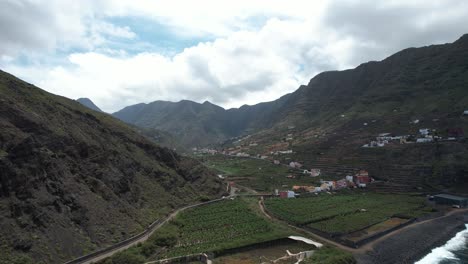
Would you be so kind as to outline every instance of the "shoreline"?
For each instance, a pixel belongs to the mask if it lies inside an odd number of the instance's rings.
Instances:
[[[428,254],[435,248],[442,246],[459,232],[465,229],[466,220],[468,215],[467,211],[460,211],[448,216],[442,217],[429,222],[422,223],[408,230],[396,233],[386,239],[375,244],[372,249],[363,253],[359,253],[353,254],[359,264],[383,263],[381,264],[400,263],[413,263],[421,259]]]
[[[462,225],[457,226],[453,231],[444,235],[440,237],[436,243],[434,243],[423,252],[419,254],[415,254],[413,260],[411,261],[415,262],[420,260],[430,253],[431,253],[433,249],[440,247],[446,244],[450,239],[454,238],[456,234],[466,229],[465,224],[460,224]]]

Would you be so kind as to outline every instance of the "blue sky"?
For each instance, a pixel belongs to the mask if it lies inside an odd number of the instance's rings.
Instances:
[[[442,1],[431,0],[357,1],[353,0],[327,1],[274,0],[226,1],[201,0],[197,1],[131,0],[112,1],[108,0],[5,0],[0,2],[0,68],[51,92],[71,98],[88,97],[105,111],[113,112],[131,104],[161,100],[177,101],[187,99],[199,102],[209,101],[227,108],[273,100],[296,89],[322,71],[348,69],[370,60],[380,60],[404,48],[452,42],[468,31],[468,3],[462,0]]]

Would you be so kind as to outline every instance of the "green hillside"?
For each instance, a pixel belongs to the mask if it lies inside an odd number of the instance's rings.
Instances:
[[[29,262],[60,263],[98,248],[113,244],[142,230],[151,222],[179,205],[192,203],[202,198],[219,196],[221,191],[216,176],[193,160],[181,157],[176,153],[156,145],[133,129],[109,115],[90,110],[75,101],[47,93],[4,72],[0,73],[0,263],[25,263]]]

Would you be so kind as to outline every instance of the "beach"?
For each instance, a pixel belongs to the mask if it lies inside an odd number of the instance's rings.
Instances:
[[[374,244],[371,250],[361,253],[356,253],[355,257],[360,264],[372,264],[377,263],[384,264],[407,263],[414,263],[430,253],[432,249],[443,245],[458,233],[466,228],[465,224],[468,217],[468,212],[465,210],[461,210],[450,215],[435,219],[431,221],[416,223],[410,228],[403,229],[395,232],[389,237]]]

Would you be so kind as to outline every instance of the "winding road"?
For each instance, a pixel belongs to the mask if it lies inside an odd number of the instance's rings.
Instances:
[[[230,197],[229,195],[228,197],[222,198],[187,206],[178,209],[173,212],[169,215],[163,220],[152,226],[141,233],[133,237],[118,243],[121,246],[111,246],[105,249],[99,250],[103,252],[97,254],[95,252],[75,259],[64,263],[67,264],[88,264],[95,263],[111,256],[119,252],[146,241],[153,233],[159,229],[165,224],[176,216],[181,212],[187,209],[216,202],[221,201]]]

